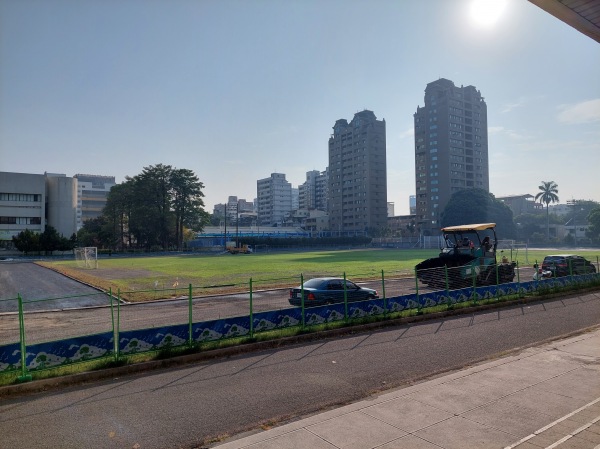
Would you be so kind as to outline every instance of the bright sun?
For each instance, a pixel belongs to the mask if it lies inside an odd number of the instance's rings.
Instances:
[[[470,16],[472,21],[477,25],[487,27],[492,25],[500,18],[506,6],[507,0],[472,0],[470,8]]]

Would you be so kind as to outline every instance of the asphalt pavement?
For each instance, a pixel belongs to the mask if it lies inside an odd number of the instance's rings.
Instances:
[[[3,262],[0,268],[0,313],[13,312],[18,311],[17,294],[24,300],[24,311],[59,310],[107,305],[109,301],[107,295],[97,289],[31,262]]]
[[[465,449],[473,448],[498,449],[580,448],[600,449],[600,326],[588,332],[526,349],[520,353],[477,365],[446,375],[365,399],[345,406],[266,430],[238,436],[228,441],[221,441],[210,446],[225,449]]]

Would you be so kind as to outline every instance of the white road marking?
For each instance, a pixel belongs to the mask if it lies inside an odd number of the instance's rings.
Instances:
[[[552,449],[557,446],[568,440],[579,433],[588,428],[592,425],[599,421],[600,421],[600,416],[599,416],[594,419],[594,420],[587,424],[575,430],[570,434],[564,437],[551,445],[546,447],[545,449]]]
[[[505,447],[504,449],[512,449],[526,441],[545,431],[576,414],[577,413],[595,404],[600,401],[600,397],[593,401],[568,414],[545,426],[531,434],[523,438],[517,442]],[[557,442],[553,445],[548,448],[553,447],[561,443]],[[600,445],[595,448],[596,449],[600,449]],[[599,416],[593,423],[600,418]],[[569,438],[573,436],[571,435]]]

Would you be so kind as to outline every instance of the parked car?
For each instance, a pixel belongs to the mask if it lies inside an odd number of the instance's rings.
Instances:
[[[542,270],[552,272],[552,277],[557,277],[571,275],[571,274],[576,275],[587,274],[596,272],[596,267],[582,256],[569,254],[565,254],[561,255],[550,255],[545,257],[542,264]]]
[[[344,302],[344,278],[325,277],[327,278],[314,278],[304,282],[303,286],[305,307]],[[360,286],[351,281],[346,279],[345,281],[346,285],[345,289],[348,301],[358,301],[379,298],[378,294],[376,290],[371,289]],[[290,289],[289,304],[296,306],[302,306],[302,288],[299,286]]]

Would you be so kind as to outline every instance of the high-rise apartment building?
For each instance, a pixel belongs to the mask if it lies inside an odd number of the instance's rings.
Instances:
[[[487,107],[481,94],[474,86],[456,87],[452,81],[442,78],[428,84],[425,90],[425,107],[418,107],[414,115],[416,195],[416,224],[424,235],[436,235],[439,231],[441,214],[452,194],[462,189],[479,188],[489,191],[488,139],[487,134]]]
[[[333,128],[333,133],[329,140],[329,201],[328,208],[331,231],[351,231],[372,232],[386,227],[387,207],[386,155],[386,128],[385,120],[377,120],[373,111],[365,110],[355,114],[350,124],[344,119],[337,120]]]
[[[328,170],[321,172],[317,170],[313,170],[306,173],[306,181],[299,186],[299,208],[307,210],[316,210],[327,211]]]
[[[272,173],[269,178],[262,179],[257,181],[257,195],[258,221],[261,226],[276,226],[282,224],[285,216],[289,214],[292,209],[292,189],[291,185],[285,178],[285,174],[277,173]]]

